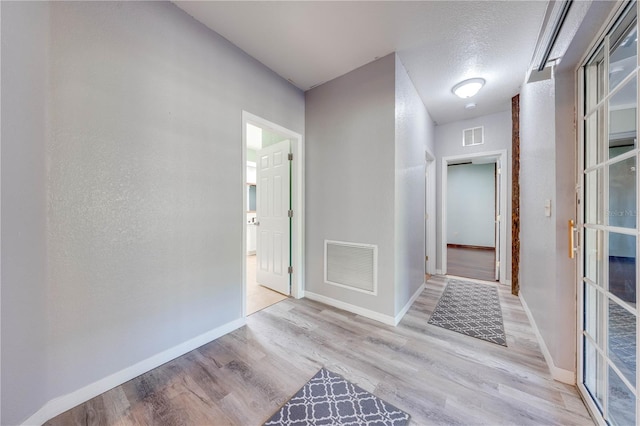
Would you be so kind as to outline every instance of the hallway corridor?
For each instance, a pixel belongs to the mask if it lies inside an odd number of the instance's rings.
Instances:
[[[488,281],[495,281],[495,250],[489,250],[453,247],[449,246],[447,249],[447,274],[457,276]]]

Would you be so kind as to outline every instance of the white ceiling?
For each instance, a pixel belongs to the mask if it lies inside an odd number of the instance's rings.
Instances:
[[[433,119],[440,124],[510,109],[510,98],[517,93],[529,67],[548,1],[362,1],[175,1],[178,6],[295,85],[305,91],[395,51],[400,57]],[[459,81],[473,77],[482,77],[488,82],[478,95],[466,101],[453,96],[450,89]],[[476,109],[466,111],[464,107],[467,102],[477,103]]]

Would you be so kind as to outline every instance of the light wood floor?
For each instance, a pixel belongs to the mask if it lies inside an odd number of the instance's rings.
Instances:
[[[447,247],[447,274],[463,277],[489,281],[495,281],[495,250],[488,250],[467,248]]]
[[[247,284],[247,304],[246,309],[247,315],[250,315],[287,298],[287,296],[260,285],[256,281],[256,255],[252,255],[247,257],[247,272],[246,276]]]
[[[246,326],[103,394],[53,419],[49,425],[261,425],[323,365],[409,413],[412,425],[593,425],[574,387],[562,384],[552,379],[518,298],[511,295],[508,288],[500,286],[500,291],[508,348],[426,324],[445,286],[445,278],[436,276],[429,281],[426,288],[397,327],[389,326],[312,301],[288,299],[248,317]]]

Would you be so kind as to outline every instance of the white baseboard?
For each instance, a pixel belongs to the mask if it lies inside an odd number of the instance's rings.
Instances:
[[[576,373],[572,371],[559,368],[554,364],[553,359],[539,330],[532,314],[522,294],[520,294],[519,298],[526,314],[533,329],[546,362],[549,368],[551,374],[554,379],[563,383],[571,385],[576,385]]]
[[[216,339],[241,327],[246,324],[246,318],[241,318],[216,328],[128,367],[77,390],[49,401],[39,410],[21,424],[25,425],[41,425],[56,416],[86,401],[157,367]]]
[[[390,325],[395,326],[395,318],[389,315],[382,314],[377,312],[325,296],[308,291],[305,291],[305,297],[349,312]]]
[[[399,313],[395,316],[394,321],[394,326],[397,326],[407,312],[415,301],[420,295],[425,288],[425,283],[422,283],[418,289],[414,293],[410,299],[405,305]]]
[[[442,270],[440,269],[436,269],[436,275],[443,275]]]
[[[394,317],[354,305],[316,293],[305,291],[304,297],[353,313],[384,323],[384,324],[396,326],[401,320],[425,288],[425,284],[423,282],[398,314]]]

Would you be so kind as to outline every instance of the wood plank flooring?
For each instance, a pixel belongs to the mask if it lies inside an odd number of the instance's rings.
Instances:
[[[593,424],[574,387],[554,381],[550,375],[532,330],[518,299],[503,285],[499,290],[505,324],[507,348],[426,324],[446,284],[445,278],[434,276],[397,328],[389,326],[309,300],[288,299],[248,317],[246,326],[107,392],[49,421],[48,425],[261,425],[323,366],[339,374],[412,415],[411,425],[466,425],[473,424],[502,425],[589,425]]]
[[[463,277],[489,281],[495,281],[495,250],[474,249],[470,248],[447,247],[447,274]]]

